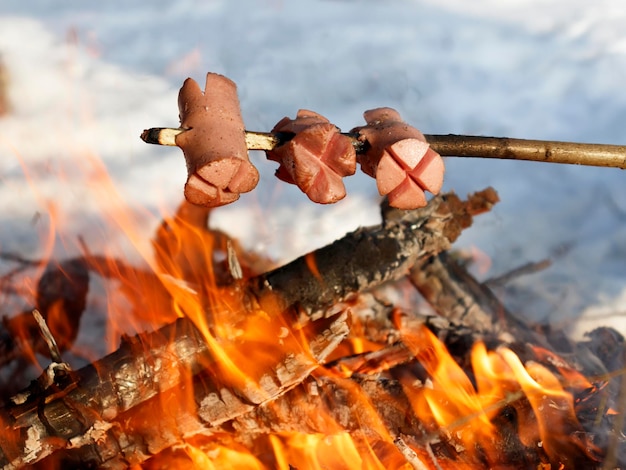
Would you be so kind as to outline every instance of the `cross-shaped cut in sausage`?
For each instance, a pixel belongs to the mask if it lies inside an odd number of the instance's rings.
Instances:
[[[299,110],[295,121],[285,117],[274,127],[273,132],[282,132],[295,134],[291,140],[267,153],[268,159],[281,163],[275,175],[288,183],[296,184],[312,201],[319,203],[333,203],[345,197],[346,193],[342,178],[355,173],[356,169],[356,153],[348,136],[341,135],[339,129],[322,116],[311,111],[305,110]]]
[[[390,108],[378,108],[364,113],[367,125],[353,129],[364,143],[365,150],[359,159],[363,171],[376,179],[379,194],[388,196],[390,205],[402,209],[411,209],[424,206],[426,202],[424,189],[436,195],[440,190],[443,183],[444,165],[440,155],[431,149],[424,136],[420,131],[403,122],[398,112]]]

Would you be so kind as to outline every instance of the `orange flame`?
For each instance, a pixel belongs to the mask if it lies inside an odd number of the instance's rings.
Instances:
[[[285,357],[298,356],[309,371],[318,365],[311,353],[306,328],[295,327],[291,319],[278,312],[263,311],[247,302],[232,286],[232,274],[225,262],[228,257],[228,236],[207,228],[208,211],[183,203],[175,216],[167,217],[159,227],[152,245],[146,244],[144,228],[120,197],[102,164],[92,156],[84,160],[93,183],[92,191],[107,204],[102,208],[108,219],[118,226],[148,268],[134,268],[109,255],[100,257],[85,253],[90,267],[104,278],[116,280],[116,286],[107,285],[110,350],[117,347],[119,334],[157,327],[183,316],[188,317],[202,334],[216,362],[209,367],[223,386],[236,390],[260,403],[270,398],[262,384],[266,373]],[[483,342],[476,342],[471,351],[471,378],[453,358],[439,339],[425,327],[407,329],[399,326],[403,342],[426,373],[422,381],[406,371],[399,379],[413,413],[428,433],[448,443],[458,455],[454,468],[473,466],[494,467],[502,463],[506,437],[501,425],[503,409],[515,414],[516,439],[520,448],[541,448],[546,462],[571,466],[579,456],[587,457],[595,451],[580,435],[571,394],[563,388],[559,378],[544,366],[531,362],[524,364],[509,348],[488,351]],[[392,431],[386,428],[373,403],[349,376],[354,372],[346,363],[336,369],[318,369],[314,375],[333,381],[358,405],[360,430],[354,431],[324,409],[307,409],[320,425],[320,432],[276,431],[259,438],[252,448],[232,440],[209,437],[205,441],[188,439],[182,447],[182,455],[170,456],[169,467],[190,468],[268,468],[289,469],[362,468],[366,469],[411,468],[400,451]],[[385,345],[368,339],[367,325],[355,318],[351,337],[335,352],[334,359],[347,355],[381,350]],[[580,388],[592,386],[583,376],[558,364],[558,358],[536,347],[537,356],[551,361],[568,383]],[[51,328],[63,337],[68,335],[60,305],[52,305],[48,317]],[[55,222],[59,216],[53,205],[47,205],[52,222],[44,238],[47,260],[52,253],[56,236]],[[184,382],[176,392],[181,401],[194,408],[193,384]],[[406,447],[417,454],[421,465],[428,465],[429,456],[417,439]],[[305,259],[313,274],[321,279],[314,256]],[[35,286],[26,279],[24,287],[35,296]],[[251,263],[245,263],[244,276],[252,275]],[[23,338],[33,333],[24,328]]]
[[[488,351],[482,342],[475,343],[470,354],[475,385],[452,358],[444,346],[430,330],[423,326],[416,331],[403,331],[403,339],[426,370],[429,379],[424,383],[405,378],[402,382],[405,391],[417,416],[421,418],[431,432],[441,434],[462,454],[466,454],[470,461],[486,463],[491,466],[501,464],[503,432],[492,423],[507,406],[515,411],[519,438],[522,445],[528,448],[542,448],[549,462],[570,466],[580,457],[592,458],[596,449],[586,441],[575,414],[572,395],[564,389],[558,378],[546,368],[537,363],[529,362],[524,366],[518,356],[510,349],[502,347],[495,351]]]

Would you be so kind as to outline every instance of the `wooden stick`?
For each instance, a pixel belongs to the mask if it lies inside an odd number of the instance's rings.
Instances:
[[[589,166],[612,167],[626,169],[626,146],[549,141],[456,135],[425,135],[432,148],[443,156],[491,158],[584,165]]]
[[[626,146],[616,145],[518,139],[447,134],[447,135],[428,135],[424,135],[432,148],[442,156],[450,156],[480,158],[489,158],[583,165],[626,169]],[[269,133],[246,131],[246,142],[249,150],[271,150],[289,140],[291,135],[276,133]],[[175,138],[187,130],[182,128],[152,128],[144,131],[140,137],[147,143],[170,146],[176,146]],[[363,150],[363,143],[357,139],[358,135],[348,133],[358,154]]]
[[[246,145],[249,150],[271,150],[289,140],[288,135],[277,133],[277,134],[248,131],[246,131]],[[143,131],[141,138],[144,142],[152,144],[167,146],[176,146],[176,137],[189,129],[181,128],[151,128]]]
[[[56,341],[45,320],[41,313],[36,308],[32,310],[32,314],[40,329],[42,335],[48,347],[51,359],[57,363],[63,363],[60,351],[57,345]]]

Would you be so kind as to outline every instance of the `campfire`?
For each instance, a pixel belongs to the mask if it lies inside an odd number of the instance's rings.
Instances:
[[[499,202],[495,189],[487,188],[463,199],[453,193],[440,194],[444,172],[442,155],[500,155],[532,159],[538,144],[427,136],[404,122],[396,111],[385,107],[364,113],[366,123],[345,134],[316,112],[301,110],[295,119],[283,118],[269,134],[245,131],[234,84],[224,77],[209,73],[204,93],[192,79],[185,82],[179,96],[181,127],[148,129],[142,136],[147,142],[178,146],[184,151],[188,172],[183,201],[175,215],[164,219],[153,237],[151,254],[138,248],[145,263],[135,264],[111,255],[91,253],[88,240],[81,240],[82,255],[61,260],[31,259],[19,253],[1,253],[14,266],[1,277],[4,295],[27,298],[32,308],[4,317],[0,339],[0,362],[4,369],[0,464],[4,468],[211,468],[296,469],[621,468],[626,465],[625,410],[621,373],[624,366],[624,339],[610,327],[592,330],[584,342],[575,342],[548,327],[530,324],[503,306],[491,289],[507,277],[480,283],[452,245],[473,220]],[[354,174],[358,163],[385,197],[379,225],[356,229],[333,243],[280,266],[210,225],[214,207],[230,204],[255,187],[260,175],[248,157],[248,149],[262,149],[278,166],[277,177],[298,187],[315,203],[331,204],[347,195],[341,178]],[[89,314],[87,298],[95,277],[106,286],[102,303],[122,312],[135,333],[121,335],[109,354],[77,369],[63,359],[73,348],[84,318]],[[568,164],[585,152],[583,144],[542,143],[544,155]],[[613,149],[599,146],[586,149],[596,164],[618,165]],[[12,383],[26,379],[25,364],[43,364],[40,376],[18,391]],[[137,238],[130,222],[122,224],[132,242]],[[102,172],[102,183],[113,193],[109,178]],[[108,333],[124,329],[110,323]]]

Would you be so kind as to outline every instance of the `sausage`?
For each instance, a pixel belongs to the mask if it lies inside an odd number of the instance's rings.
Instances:
[[[364,112],[366,126],[354,128],[350,133],[358,133],[360,139],[364,144],[365,151],[360,155],[359,162],[363,171],[376,179],[378,191],[382,195],[387,195],[390,206],[402,209],[410,209],[426,206],[425,190],[437,195],[441,189],[445,170],[443,160],[440,155],[431,149],[424,136],[420,131],[404,122],[396,110],[389,108],[378,108]]]
[[[178,103],[181,123],[181,127],[189,130],[176,136],[176,145],[182,149],[187,163],[188,176],[184,192],[186,199],[193,204],[209,207],[216,207],[238,200],[240,193],[248,192],[255,188],[259,179],[258,171],[249,160],[245,136],[245,128],[242,117],[235,83],[222,75],[208,72],[204,94],[196,82],[188,77],[179,92]]]
[[[267,152],[267,158],[280,164],[275,176],[286,182],[297,185],[312,201],[323,204],[334,203],[346,196],[346,192],[342,177],[354,174],[356,170],[356,153],[349,138],[341,134],[339,129],[322,116],[314,112],[306,110],[299,110],[295,120],[285,117],[271,131],[294,134],[293,138],[284,144],[272,150]]]

